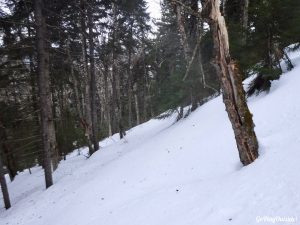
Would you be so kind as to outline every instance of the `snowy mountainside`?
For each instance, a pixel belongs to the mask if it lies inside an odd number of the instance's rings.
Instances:
[[[13,182],[8,184],[13,207],[8,210],[0,209],[0,225],[161,225],[218,225],[231,224],[235,225],[258,224],[270,224],[270,221],[259,220],[266,217],[287,217],[296,218],[293,224],[300,224],[300,100],[300,53],[290,53],[296,69],[282,75],[280,81],[274,81],[269,94],[263,94],[249,98],[249,107],[254,116],[255,128],[259,141],[260,149],[260,157],[252,164],[244,168],[240,164],[233,134],[221,97],[217,97],[199,108],[187,118],[174,124],[175,116],[162,120],[151,120],[130,130],[124,140],[119,140],[116,135],[101,142],[101,150],[97,152],[88,160],[85,156],[85,148],[79,156],[76,151],[67,157],[66,161],[61,162],[54,174],[55,184],[45,191],[43,172],[41,168],[33,168],[31,176],[27,170],[19,174]],[[280,224],[290,224],[285,221]]]

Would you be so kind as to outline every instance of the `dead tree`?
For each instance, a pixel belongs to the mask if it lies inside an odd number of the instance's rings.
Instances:
[[[258,156],[258,143],[254,129],[254,124],[252,119],[252,115],[249,110],[247,104],[245,94],[242,83],[242,77],[238,70],[236,63],[232,60],[230,56],[228,35],[225,20],[220,11],[220,0],[202,0],[202,15],[207,21],[212,32],[214,45],[215,59],[214,63],[220,80],[223,94],[223,99],[235,136],[237,146],[241,162],[245,165],[252,163]]]

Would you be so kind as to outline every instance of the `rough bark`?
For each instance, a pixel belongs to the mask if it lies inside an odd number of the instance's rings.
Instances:
[[[0,183],[3,196],[4,204],[4,205],[6,209],[9,209],[11,206],[9,195],[8,189],[5,177],[5,174],[2,161],[1,155],[0,153]],[[0,146],[1,148],[1,144],[2,144],[0,140]],[[0,152],[1,153],[1,150]]]
[[[215,55],[215,63],[220,80],[223,93],[223,99],[235,136],[237,147],[239,152],[240,160],[244,166],[253,162],[258,156],[258,143],[254,129],[254,124],[252,119],[252,115],[249,110],[246,101],[246,99],[242,83],[242,78],[238,70],[235,62],[230,58],[228,35],[224,17],[220,14],[220,4],[218,0],[202,0],[203,10],[203,17],[206,18],[212,31]]]
[[[44,8],[43,0],[35,0],[35,7],[36,29],[36,37],[37,51],[38,67],[37,69],[38,79],[39,101],[40,105],[41,127],[42,136],[43,144],[43,160],[45,175],[46,188],[50,187],[53,183],[52,175],[51,160],[51,153],[56,151],[56,146],[54,125],[52,107],[52,101],[50,88],[49,65],[49,56],[47,52],[45,40],[46,38],[46,28],[45,19],[43,15],[43,6]]]

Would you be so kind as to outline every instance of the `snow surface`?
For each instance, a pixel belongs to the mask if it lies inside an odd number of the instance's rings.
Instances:
[[[267,222],[259,218],[291,217],[295,219],[294,223],[276,221],[280,224],[300,224],[300,92],[300,60],[299,53],[291,53],[291,57],[298,66],[293,70],[284,74],[279,81],[273,81],[270,93],[249,98],[249,105],[253,114],[260,146],[260,157],[252,164],[246,167],[241,166],[232,130],[221,97],[217,97],[198,109],[187,118],[174,124],[175,116],[164,120],[151,120],[130,130],[125,140],[119,140],[116,135],[101,142],[101,149],[88,160],[84,155],[87,151],[82,148],[80,156],[77,151],[68,156],[67,160],[60,163],[59,167],[54,174],[55,185],[45,191],[43,171],[38,167],[32,169],[32,175],[27,171],[20,173],[13,182],[8,184],[13,207],[6,212],[0,204],[0,225],[222,225],[273,224],[275,220]]]

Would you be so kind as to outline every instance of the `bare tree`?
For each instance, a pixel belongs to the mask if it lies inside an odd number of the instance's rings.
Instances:
[[[235,63],[231,58],[229,48],[228,34],[225,20],[220,11],[220,0],[202,0],[202,15],[207,21],[212,32],[214,45],[215,61],[216,70],[220,79],[223,93],[223,100],[230,120],[233,128],[241,162],[245,165],[252,163],[258,156],[258,143],[254,129],[254,124],[252,119],[252,115],[249,110],[247,104],[245,94],[242,83],[242,77]]]

